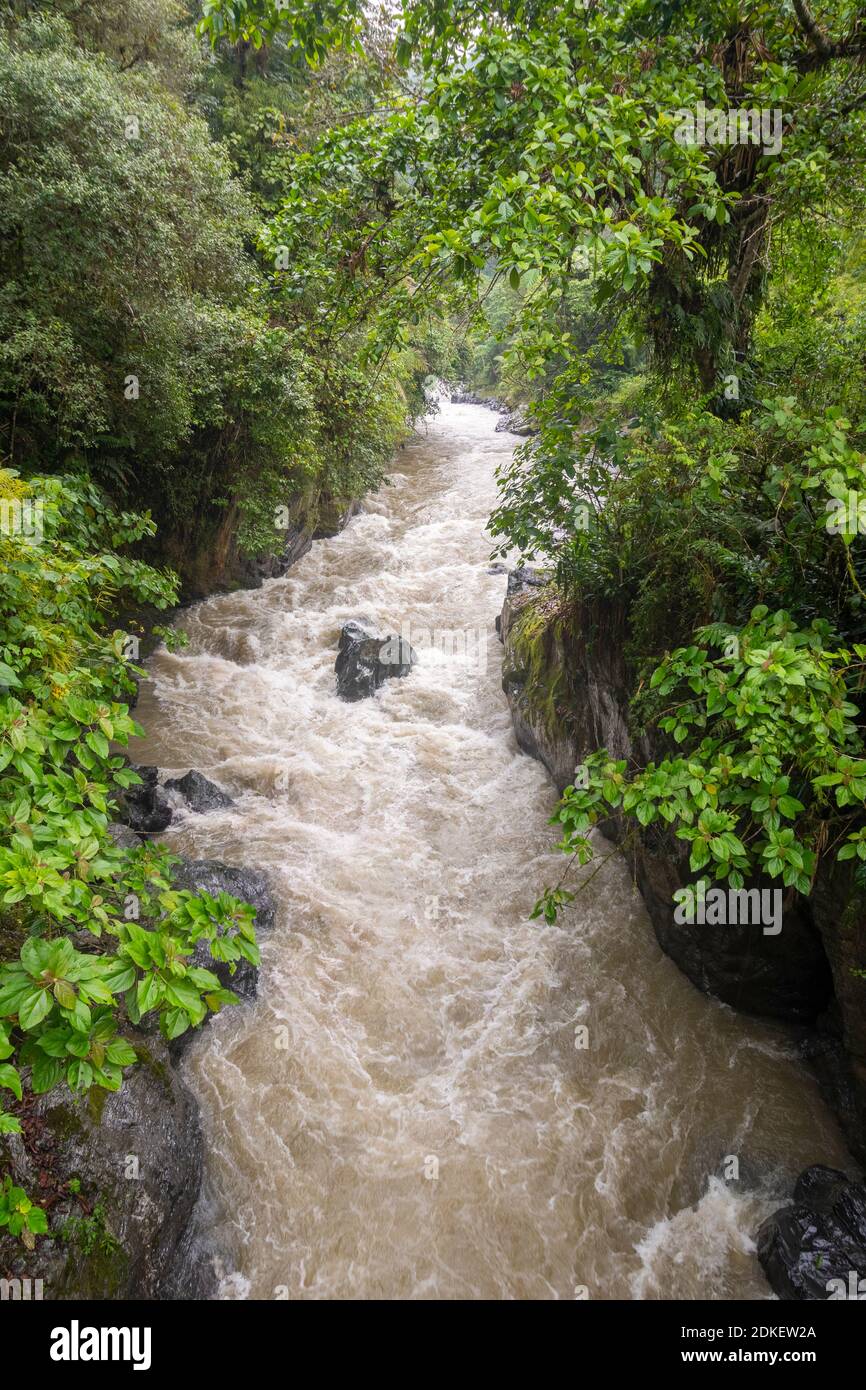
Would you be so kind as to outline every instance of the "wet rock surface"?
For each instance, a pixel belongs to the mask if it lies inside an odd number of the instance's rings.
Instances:
[[[266,875],[255,869],[230,867],[216,860],[184,861],[175,869],[174,886],[196,893],[204,891],[216,898],[221,891],[249,903],[256,909],[255,925],[258,942],[273,928],[276,918],[277,906]],[[197,942],[194,963],[215,973],[224,987],[232,990],[244,1000],[256,998],[259,969],[244,959],[238,961],[233,975],[227,962],[213,961],[206,940]],[[194,1034],[191,1030],[176,1041],[183,1043],[191,1041]]]
[[[532,436],[538,433],[537,427],[527,419],[520,410],[515,410],[504,413],[495,426],[496,432],[509,432],[522,437]]]
[[[141,784],[129,787],[117,798],[118,808],[117,812],[120,822],[139,834],[157,834],[167,828],[172,818],[172,807],[166,792],[158,783],[158,768],[150,766],[131,765],[141,779]]]
[[[376,634],[371,625],[362,619],[347,622],[341,630],[335,667],[338,696],[351,703],[369,697],[389,678],[399,678],[408,675],[418,657],[407,641],[392,634],[384,635]]]
[[[508,638],[513,622],[525,604],[538,595],[538,591],[543,590],[550,578],[549,573],[528,565],[523,565],[507,572],[506,595],[501,614],[496,617],[496,629],[503,643]]]
[[[12,1277],[42,1279],[44,1299],[158,1299],[170,1296],[173,1269],[200,1187],[204,1150],[197,1102],[172,1065],[168,1049],[160,1039],[128,1032],[141,1061],[127,1072],[121,1090],[112,1093],[96,1087],[77,1099],[61,1086],[31,1102],[23,1118],[24,1134],[6,1139],[7,1163],[15,1181],[47,1209],[53,1240],[41,1239],[31,1253],[6,1236],[0,1246],[0,1267]]]
[[[487,397],[459,388],[451,393],[450,399],[452,404],[473,404],[482,406],[495,412],[499,412],[509,409],[502,401],[495,397]]]
[[[235,805],[234,800],[218,786],[193,768],[181,778],[169,779],[164,784],[165,790],[177,793],[191,810],[197,813],[205,813],[216,810],[229,809]]]
[[[289,523],[285,529],[285,541],[278,554],[252,557],[238,556],[235,562],[234,577],[245,588],[260,588],[265,580],[283,577],[294,564],[310,550],[314,537],[312,530],[303,522],[299,524]]]
[[[111,822],[108,827],[108,832],[116,846],[123,849],[135,849],[140,847],[144,842],[143,838],[129,826],[119,822]]]
[[[624,635],[620,618],[609,609],[584,614],[573,631],[556,621],[540,623],[538,635],[527,641],[519,618],[528,604],[543,594],[545,574],[526,566],[511,572],[499,627],[505,646],[503,681],[520,747],[544,763],[560,791],[573,780],[576,766],[592,751],[605,746],[613,757],[643,764],[664,755],[664,751],[632,736],[628,723],[628,677],[623,656]],[[807,908],[785,908],[781,932],[766,934],[760,922],[739,925],[679,924],[674,917],[674,892],[699,877],[689,871],[687,846],[668,831],[654,824],[639,833],[623,817],[613,816],[600,827],[610,837],[625,844],[659,944],[699,989],[746,1013],[798,1023],[813,1023],[832,998],[832,979],[820,934]],[[756,880],[745,887],[770,888],[770,881]]]
[[[357,500],[347,504],[343,502],[329,501],[321,503],[317,525],[313,533],[313,540],[329,539],[339,534],[353,517],[363,510],[361,502]]]
[[[866,1156],[866,1012],[863,1008],[863,981],[855,972],[866,963],[866,912],[853,889],[836,870],[830,880],[819,876],[810,904],[784,905],[781,932],[766,934],[761,923],[743,925],[677,924],[674,915],[674,892],[699,876],[690,872],[685,843],[655,824],[639,832],[621,817],[613,816],[600,828],[625,847],[659,942],[697,988],[746,1013],[810,1026],[826,1016],[836,995],[842,1010],[833,1038],[828,1036],[820,1050],[826,1062],[826,1093],[842,1119],[855,1155]],[[623,614],[613,605],[586,606],[570,626],[546,618],[531,637],[521,616],[528,605],[543,601],[545,574],[526,565],[510,573],[498,629],[505,645],[503,681],[520,747],[544,763],[560,791],[573,780],[575,767],[590,753],[605,746],[613,757],[642,765],[666,755],[667,749],[632,734],[628,721],[630,683],[624,655],[627,639]],[[746,887],[772,887],[771,881],[756,880]]]
[[[841,1300],[866,1296],[866,1183],[851,1180],[844,1172],[815,1164],[802,1173],[795,1186],[792,1203],[776,1212],[763,1223],[757,1235],[758,1258],[775,1293],[784,1300]]]
[[[29,1100],[22,1114],[23,1134],[0,1140],[2,1167],[47,1211],[53,1240],[41,1239],[32,1253],[0,1232],[0,1276],[41,1281],[43,1299],[129,1299],[208,1298],[215,1292],[212,1265],[196,1256],[190,1220],[200,1192],[204,1151],[198,1104],[177,1070],[179,1058],[199,1031],[191,1029],[166,1045],[154,1015],[144,1017],[141,1028],[124,1030],[139,1055],[139,1063],[126,1071],[122,1088],[113,1093],[94,1086],[86,1095],[73,1096],[64,1086]],[[260,940],[275,925],[277,906],[266,875],[254,869],[232,867],[215,860],[186,861],[175,869],[174,886],[194,892],[227,893],[256,907],[255,929]],[[244,1001],[256,997],[259,970],[242,959],[232,977],[228,963],[214,962],[205,941],[198,942],[194,963],[212,971]],[[127,825],[113,826],[113,838],[124,846],[143,843]]]

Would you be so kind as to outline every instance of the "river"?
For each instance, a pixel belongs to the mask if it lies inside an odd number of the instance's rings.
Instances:
[[[784,1031],[747,1019],[700,995],[660,951],[624,863],[612,858],[555,927],[527,920],[534,900],[562,871],[549,821],[556,797],[542,767],[518,751],[500,684],[501,648],[493,630],[506,579],[491,572],[485,521],[495,500],[494,471],[517,443],[483,407],[448,404],[396,458],[391,480],[339,536],[314,546],[280,581],[203,602],[180,616],[191,642],[183,653],[155,653],[136,715],[149,731],[132,755],[174,774],[194,765],[237,798],[234,810],[177,820],[165,838],[178,852],[266,869],[280,904],[280,922],[264,943],[258,1003],[224,1012],[191,1047],[184,1069],[202,1107],[209,1156],[198,1220],[204,1245],[219,1250],[220,1296],[262,1298],[767,1298],[771,1295],[754,1255],[754,1230],[808,1163],[850,1161],[837,1129]],[[334,662],[340,625],[358,615],[411,636],[421,659],[408,678],[390,681],[374,698],[350,705],[335,697]]]

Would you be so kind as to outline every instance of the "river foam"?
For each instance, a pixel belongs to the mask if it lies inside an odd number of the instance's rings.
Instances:
[[[283,579],[200,604],[182,615],[190,649],[154,655],[138,713],[150,734],[133,755],[175,773],[195,765],[237,797],[235,809],[181,820],[166,837],[180,852],[267,869],[282,909],[266,943],[258,1003],[225,1011],[190,1049],[186,1075],[201,1100],[209,1152],[200,1230],[218,1255],[222,1297],[289,1298],[766,1298],[769,1292],[752,1252],[755,1227],[805,1164],[847,1160],[836,1126],[783,1034],[702,997],[661,953],[624,863],[614,856],[555,927],[528,920],[536,896],[562,872],[548,821],[556,799],[542,768],[517,750],[500,684],[501,650],[492,630],[505,579],[490,572],[485,520],[495,500],[494,473],[516,444],[482,407],[445,405],[423,436],[397,457],[394,479],[338,537],[318,543]],[[387,629],[487,633],[486,655],[422,646],[413,672],[357,705],[336,699],[333,667],[340,626],[360,615]],[[725,1180],[731,1155],[739,1161],[740,1181]]]

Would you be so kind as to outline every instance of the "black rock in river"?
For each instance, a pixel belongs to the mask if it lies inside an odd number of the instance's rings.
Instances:
[[[404,638],[393,635],[377,635],[364,620],[354,620],[345,624],[341,631],[335,668],[337,679],[337,694],[346,701],[356,701],[370,696],[389,678],[407,676],[417,658],[415,652]]]

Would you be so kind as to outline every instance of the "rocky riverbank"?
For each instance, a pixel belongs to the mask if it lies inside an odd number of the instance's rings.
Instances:
[[[202,1298],[213,1292],[211,1271],[189,1257],[190,1222],[200,1191],[205,1157],[198,1103],[183,1078],[180,1059],[195,1035],[190,1030],[168,1045],[153,1027],[123,1029],[140,1058],[116,1093],[95,1088],[76,1098],[63,1085],[40,1097],[30,1097],[21,1115],[23,1134],[6,1139],[5,1165],[13,1178],[48,1213],[50,1233],[30,1252],[7,1239],[0,1246],[0,1267],[7,1278],[41,1282],[41,1296],[47,1299],[127,1299]],[[184,861],[176,871],[175,886],[195,892],[228,893],[255,906],[257,938],[264,939],[276,920],[276,904],[264,874],[211,861]],[[212,961],[202,942],[202,957],[195,962],[212,970],[245,1002],[256,997],[259,970],[243,960],[232,978],[227,965]],[[120,824],[115,833],[122,842],[131,843],[132,830]]]
[[[152,559],[161,564],[167,564],[181,576],[183,600],[188,603],[222,592],[243,588],[258,588],[265,580],[281,577],[308,552],[313,542],[337,535],[361,506],[358,501],[341,499],[313,489],[307,489],[289,498],[275,520],[277,544],[268,552],[253,556],[241,550],[238,540],[240,509],[237,499],[224,509],[197,519],[193,530],[178,531],[165,521],[152,545]]]
[[[470,404],[479,405],[499,414],[500,418],[495,425],[496,432],[507,432],[522,436],[531,436],[537,434],[537,427],[528,419],[520,407],[515,408],[495,397],[484,397],[468,391],[456,390],[450,395],[451,402],[455,404]]]
[[[804,1057],[812,1064],[858,1162],[866,1163],[866,978],[866,902],[846,865],[821,872],[809,903],[785,911],[784,930],[774,937],[747,926],[688,926],[675,923],[673,893],[692,879],[683,843],[654,825],[638,832],[615,814],[601,828],[624,848],[660,945],[699,989],[744,1012],[793,1025]],[[543,763],[560,792],[574,780],[576,766],[593,750],[606,746],[612,756],[643,764],[662,755],[646,738],[634,737],[629,725],[629,677],[624,656],[624,615],[611,606],[586,609],[576,618],[559,602],[545,575],[525,566],[509,573],[505,602],[497,626],[504,645],[503,682],[519,747]],[[780,1213],[763,1233],[759,1248],[767,1276],[781,1297],[817,1297],[815,1279],[803,1276],[802,1266],[835,1248],[840,1260],[866,1277],[866,1216],[860,1188],[835,1173],[830,1199],[826,1187],[802,1178],[794,1195],[794,1217]],[[815,1249],[805,1239],[811,1230]],[[845,1239],[838,1234],[847,1220]]]
[[[116,1093],[95,1088],[76,1098],[63,1085],[40,1097],[28,1096],[20,1115],[23,1133],[0,1140],[3,1168],[48,1214],[50,1235],[39,1238],[33,1251],[0,1233],[0,1276],[11,1279],[10,1297],[117,1299],[204,1298],[214,1293],[213,1277],[191,1248],[191,1219],[200,1193],[205,1154],[198,1103],[183,1078],[181,1063],[184,1050],[195,1034],[189,1031],[168,1045],[154,1028],[127,1026],[123,1030],[140,1058]],[[188,555],[182,568],[188,597],[195,598],[224,587],[258,587],[264,579],[281,575],[318,540],[338,534],[360,506],[319,498],[314,505],[299,507],[280,554],[261,561],[242,560],[237,551],[230,517],[225,522],[225,542],[204,568]],[[156,767],[138,768],[143,784],[128,791],[119,803],[120,820],[110,828],[116,843],[133,847],[165,830],[178,810],[196,815],[232,807],[227,794],[192,768],[183,778],[161,781]],[[225,892],[255,906],[257,938],[261,941],[276,920],[276,905],[264,873],[204,859],[182,862],[175,872],[175,887],[192,891]],[[202,941],[195,963],[211,970],[245,1002],[256,998],[259,970],[242,959],[232,977],[226,964],[213,961]]]

